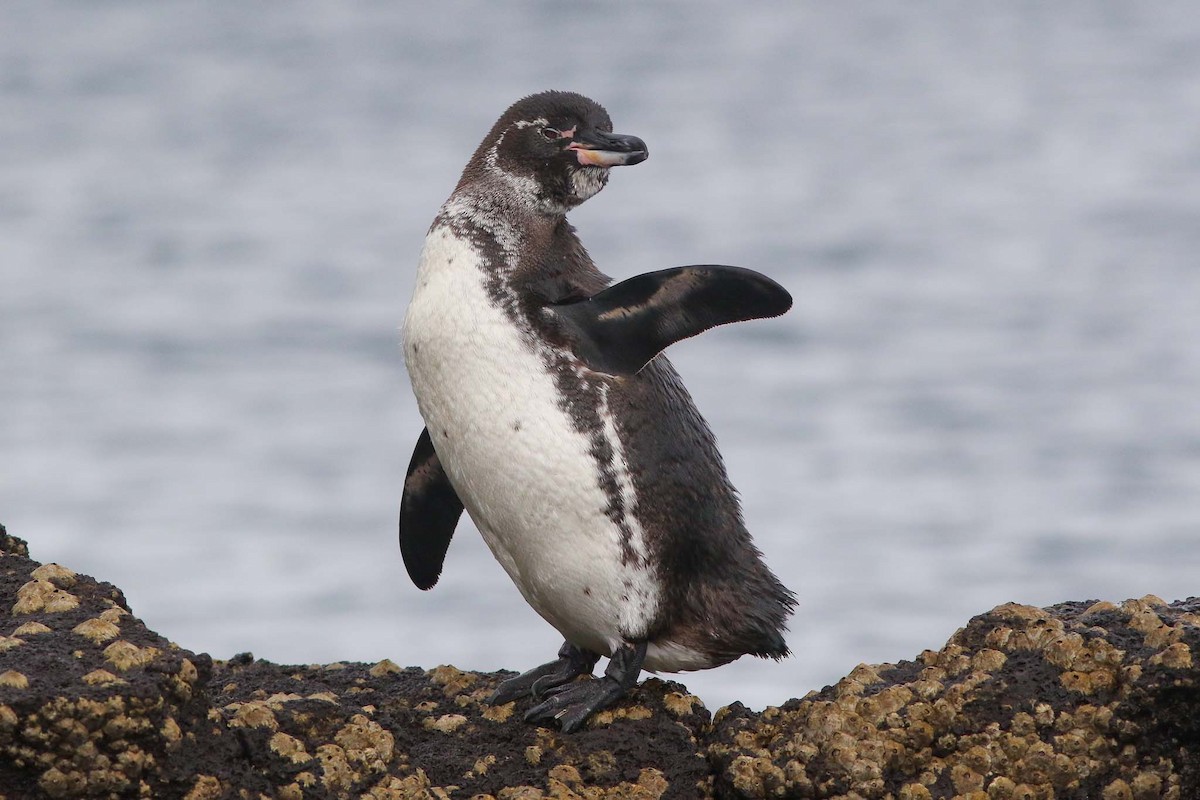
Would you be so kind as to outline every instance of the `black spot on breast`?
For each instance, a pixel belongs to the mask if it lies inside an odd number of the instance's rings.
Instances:
[[[519,420],[512,423],[512,429],[514,432],[518,432],[522,430],[522,424]]]
[[[441,434],[443,438],[448,438],[448,433],[447,429],[442,429]]]
[[[590,597],[592,593],[590,587],[584,587],[583,592],[584,595]]]
[[[419,344],[415,342],[412,346],[414,354],[419,352]]]

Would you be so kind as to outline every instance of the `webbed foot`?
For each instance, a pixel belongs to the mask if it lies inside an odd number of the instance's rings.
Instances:
[[[487,700],[490,705],[502,704],[527,695],[531,695],[539,699],[549,690],[570,682],[580,675],[590,674],[600,656],[596,653],[579,648],[565,641],[558,653],[559,658],[555,661],[544,664],[503,682]]]
[[[563,733],[570,733],[580,728],[592,714],[613,704],[636,684],[646,653],[647,643],[641,642],[636,644],[626,643],[613,654],[603,678],[578,683],[558,689],[546,700],[527,711],[524,717],[526,722],[550,725],[557,721]]]

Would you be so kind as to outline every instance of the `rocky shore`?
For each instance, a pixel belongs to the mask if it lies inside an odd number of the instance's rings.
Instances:
[[[1193,652],[1200,647],[1200,598],[1168,604],[1153,596],[1122,602],[1070,602],[1044,609],[1007,604],[971,619],[944,646],[895,664],[861,665],[838,683],[756,714],[737,704],[711,713],[680,684],[649,678],[618,708],[600,714],[581,732],[568,736],[522,723],[521,703],[492,707],[482,701],[504,674],[378,664],[275,665],[244,654],[221,662],[185,649],[143,625],[115,586],[30,557],[27,544],[0,529],[0,750],[0,799],[49,798],[396,798],[855,798],[1006,800],[1191,800],[1200,797],[1200,684]]]

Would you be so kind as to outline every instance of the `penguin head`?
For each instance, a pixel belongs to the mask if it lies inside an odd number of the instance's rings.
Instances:
[[[505,193],[521,205],[547,215],[561,215],[598,193],[607,182],[610,167],[638,164],[649,156],[645,143],[637,137],[612,133],[612,121],[604,108],[594,101],[573,92],[547,91],[523,98],[511,106],[500,118],[480,145],[460,180],[459,187],[481,183],[493,193]]]

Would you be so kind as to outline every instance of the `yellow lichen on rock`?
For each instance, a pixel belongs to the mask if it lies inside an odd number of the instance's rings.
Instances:
[[[0,636],[0,653],[16,648],[24,644],[24,640],[16,636]]]

